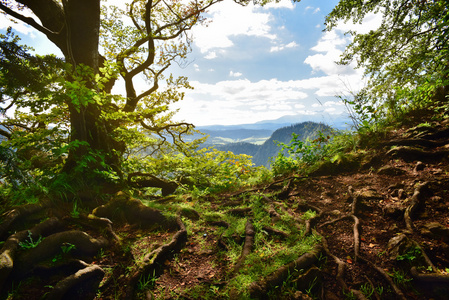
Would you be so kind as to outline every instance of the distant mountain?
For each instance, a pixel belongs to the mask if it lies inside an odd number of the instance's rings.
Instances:
[[[228,125],[217,125],[199,126],[195,128],[201,131],[208,130],[216,131],[239,130],[245,129],[260,130],[269,130],[274,131],[280,128],[289,126],[293,124],[297,124],[305,122],[310,122],[321,123],[337,129],[348,129],[352,123],[346,112],[338,115],[331,115],[322,113],[324,114],[310,115],[287,115],[274,120],[269,120],[261,121],[254,123],[250,124]]]
[[[292,138],[292,133],[296,133],[300,140],[304,141],[308,138],[313,139],[317,137],[319,132],[327,133],[333,129],[329,126],[324,124],[313,122],[305,122],[293,125],[292,125],[278,129],[261,145],[256,145],[244,142],[223,144],[221,145],[216,145],[216,149],[224,151],[231,151],[235,154],[245,154],[253,156],[252,162],[259,167],[261,165],[268,166],[270,157],[278,156],[277,155],[281,148],[276,145],[280,142],[288,144]]]

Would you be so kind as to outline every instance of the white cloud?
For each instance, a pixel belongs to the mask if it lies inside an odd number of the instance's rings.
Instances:
[[[36,37],[35,33],[36,31],[35,29],[28,25],[26,25],[22,22],[16,23],[10,20],[11,19],[2,14],[0,14],[0,29],[5,30],[9,27],[12,27],[16,32],[28,35],[32,38]]]
[[[310,55],[303,61],[310,66],[314,72],[322,71],[327,75],[349,74],[353,74],[357,71],[354,70],[355,65],[351,64],[347,66],[343,65],[337,65],[336,62],[339,61],[345,47],[350,42],[349,38],[335,31],[325,32],[315,46],[310,49],[316,52],[320,52],[318,54]]]
[[[255,82],[245,79],[226,80],[211,84],[196,82],[190,82],[195,89],[186,96],[186,100],[175,105],[182,108],[176,117],[199,125],[214,124],[236,124],[251,123],[263,120],[275,119],[285,115],[299,114],[308,115],[323,113],[339,114],[344,110],[344,104],[338,101],[326,100],[325,96],[331,98],[338,94],[343,94],[347,92],[342,78],[336,75],[311,78],[303,80],[297,80],[281,81],[276,79],[262,80]],[[344,77],[349,81],[356,79],[355,75]],[[316,97],[325,98],[320,104],[316,102]]]
[[[217,56],[216,52],[212,51],[213,52],[210,52],[203,58],[208,59],[210,59],[208,60],[216,58]]]
[[[370,13],[366,15],[361,24],[357,23],[355,25],[352,21],[346,22],[342,22],[337,25],[334,30],[342,32],[347,32],[351,30],[358,32],[356,33],[365,34],[369,32],[369,31],[377,29],[381,24],[382,20],[382,16],[380,13],[376,14],[372,13]]]
[[[251,4],[245,7],[237,4],[232,1],[224,1],[224,2],[216,4],[209,9],[208,13],[212,22],[206,26],[198,26],[193,29],[194,42],[200,49],[201,53],[206,53],[212,49],[221,48],[228,48],[234,45],[231,38],[242,35],[247,36],[252,36],[266,38],[273,40],[276,39],[276,35],[272,33],[272,29],[269,24],[273,19],[272,15],[266,10],[262,10],[257,8]]]
[[[274,46],[270,48],[270,52],[278,52],[284,50],[288,48],[295,48],[299,46],[296,42],[293,41],[285,45],[283,44],[278,46]]]
[[[293,1],[289,0],[281,0],[278,2],[274,1],[267,4],[262,7],[265,9],[288,9],[292,10],[295,8],[295,4]]]
[[[312,14],[315,14],[321,11],[322,10],[318,7],[314,8],[316,7],[311,6],[307,6],[305,9],[306,12],[310,10],[313,10]]]
[[[230,71],[229,76],[234,77],[241,77],[243,74],[239,72],[236,72]]]

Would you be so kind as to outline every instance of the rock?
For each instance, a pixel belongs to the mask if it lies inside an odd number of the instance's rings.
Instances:
[[[385,175],[394,176],[403,175],[407,172],[403,170],[390,165],[386,165],[382,167],[376,172],[380,175]]]
[[[425,166],[425,164],[420,161],[418,161],[415,166],[414,171],[414,172],[418,172],[424,170]]]
[[[424,229],[429,232],[436,239],[440,239],[444,242],[449,242],[449,228],[437,222],[432,222],[424,225]],[[425,233],[427,232],[422,232]]]
[[[313,298],[312,298],[308,295],[300,291],[296,291],[293,295],[292,299],[295,300],[313,300]]]
[[[404,214],[405,208],[402,206],[398,204],[392,203],[387,203],[383,208],[383,212],[385,216],[395,219],[402,217]]]
[[[187,218],[191,220],[198,220],[200,219],[200,215],[196,210],[189,208],[182,208],[179,213],[180,213],[180,215]]]
[[[357,197],[359,200],[366,201],[380,200],[383,199],[383,196],[376,191],[376,190],[368,188],[364,188],[360,190],[354,192],[354,197]]]
[[[413,246],[413,244],[404,233],[394,237],[390,239],[387,245],[387,252],[389,255],[391,259],[397,259],[397,257],[404,254],[407,250],[408,249]]]

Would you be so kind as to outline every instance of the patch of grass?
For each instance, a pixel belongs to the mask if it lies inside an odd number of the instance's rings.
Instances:
[[[307,220],[314,218],[316,215],[317,214],[316,211],[311,210],[306,210],[308,211],[304,212],[300,219]]]
[[[318,236],[313,235],[303,238],[299,235],[293,235],[285,242],[277,242],[272,240],[268,240],[264,234],[259,232],[255,237],[255,243],[254,247],[255,251],[248,255],[242,268],[237,276],[230,281],[230,286],[234,287],[244,294],[248,289],[250,284],[253,282],[265,277],[275,271],[279,268],[293,261],[303,254],[311,250],[319,240]]]
[[[143,291],[151,289],[154,287],[156,281],[155,270],[153,270],[153,273],[145,276],[143,274],[139,279],[139,280],[137,284],[137,288],[139,291]]]

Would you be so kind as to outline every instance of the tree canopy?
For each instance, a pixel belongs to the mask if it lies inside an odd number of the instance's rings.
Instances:
[[[2,84],[1,99],[3,119],[0,133],[6,139],[4,148],[16,149],[17,161],[24,160],[23,168],[37,176],[44,176],[50,182],[58,181],[55,174],[62,174],[79,182],[79,189],[84,189],[88,186],[103,186],[115,190],[127,185],[159,187],[168,192],[176,186],[173,182],[175,172],[164,172],[167,176],[159,178],[152,172],[156,169],[142,162],[150,161],[180,154],[186,157],[203,154],[195,151],[200,140],[189,143],[183,142],[182,135],[191,133],[194,125],[183,122],[172,122],[173,113],[167,108],[171,103],[182,100],[184,96],[182,89],[191,88],[186,78],[182,76],[175,78],[166,72],[171,65],[185,63],[192,39],[188,32],[192,27],[205,21],[202,14],[207,8],[222,0],[190,1],[154,1],[132,0],[124,9],[110,5],[101,6],[100,0],[65,0],[61,1],[45,0],[33,1],[1,1],[0,8],[4,13],[29,25],[41,32],[60,49],[64,57],[47,56],[43,57],[29,54],[26,46],[19,45],[19,39],[11,30],[2,39],[1,49],[2,63],[0,71]],[[113,87],[119,82],[124,82],[125,90],[122,95],[113,93]],[[145,80],[144,89],[137,84]],[[248,2],[241,1],[242,6]]]
[[[394,106],[410,105],[410,90],[416,92],[416,88],[425,85],[425,90],[434,94],[437,89],[448,85],[448,47],[447,38],[449,26],[449,9],[446,0],[421,1],[417,0],[385,0],[359,1],[341,0],[326,19],[327,30],[332,30],[342,21],[346,22],[351,21],[355,24],[361,23],[365,17],[371,14],[377,14],[382,16],[382,23],[378,28],[365,34],[361,34],[354,31],[347,32],[354,38],[352,43],[348,46],[341,58],[340,63],[345,64],[355,61],[358,68],[364,68],[365,74],[369,80],[368,86],[358,94],[358,100],[373,103],[380,107],[382,103],[386,109],[394,110]],[[443,99],[447,93],[447,89],[441,91]]]

